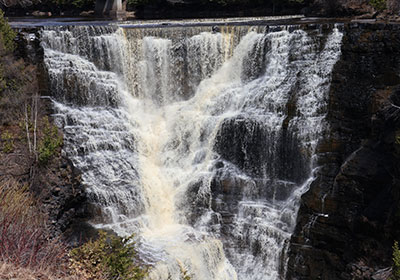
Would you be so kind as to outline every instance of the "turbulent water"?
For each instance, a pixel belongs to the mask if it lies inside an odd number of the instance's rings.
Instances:
[[[64,129],[64,151],[82,171],[95,218],[91,221],[97,228],[109,228],[121,235],[136,233],[140,254],[144,261],[152,265],[149,279],[182,279],[184,273],[197,280],[220,279],[279,279],[285,276],[286,252],[290,236],[294,229],[300,196],[307,190],[315,171],[315,151],[317,143],[327,129],[324,122],[332,67],[340,56],[341,32],[335,27],[305,31],[295,26],[243,26],[166,27],[82,26],[48,27],[42,31],[42,43],[58,125]]]

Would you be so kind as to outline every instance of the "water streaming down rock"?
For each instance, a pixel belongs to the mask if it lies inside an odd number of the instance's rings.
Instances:
[[[58,124],[64,129],[64,151],[83,172],[83,178],[91,200],[96,207],[94,223],[97,227],[110,228],[120,234],[137,233],[139,249],[143,258],[154,266],[149,279],[179,279],[186,270],[195,279],[278,279],[284,275],[286,245],[294,228],[300,195],[306,191],[313,177],[316,144],[325,130],[324,117],[331,71],[340,54],[341,32],[333,26],[323,33],[317,30],[305,31],[293,26],[284,27],[248,26],[222,26],[219,32],[211,32],[211,26],[162,28],[130,28],[103,26],[72,26],[43,29],[42,39]]]

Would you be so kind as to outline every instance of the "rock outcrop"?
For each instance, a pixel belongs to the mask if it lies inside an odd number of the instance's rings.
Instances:
[[[303,195],[295,233],[291,238],[290,255],[287,279],[369,279],[383,268],[391,266],[391,248],[393,241],[400,238],[399,200],[400,182],[399,132],[400,127],[400,26],[395,25],[350,23],[345,25],[341,59],[335,66],[331,86],[328,118],[330,125],[330,134],[326,141],[319,145],[319,162],[321,166],[316,179],[307,193]]]

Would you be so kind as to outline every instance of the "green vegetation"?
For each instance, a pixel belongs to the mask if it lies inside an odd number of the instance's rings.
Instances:
[[[4,153],[9,153],[13,152],[14,148],[13,136],[10,132],[6,130],[6,132],[5,130],[1,136],[3,143],[3,149],[2,149]]]
[[[16,120],[21,120],[28,102],[32,95],[37,91],[36,74],[36,69],[33,65],[28,65],[21,59],[17,60],[13,55],[13,51],[15,48],[15,44],[14,40],[16,35],[7,22],[2,11],[0,9],[0,125],[10,125]]]
[[[3,47],[4,47],[6,51],[11,52],[15,49],[15,44],[14,40],[16,36],[16,32],[12,30],[6,18],[4,18],[4,13],[1,9],[0,12],[0,34],[1,38],[0,39],[3,43]]]
[[[15,67],[11,67],[11,69],[8,69],[9,65],[9,54],[13,52],[15,48],[15,44],[14,40],[16,36],[16,32],[12,30],[7,20],[4,16],[4,12],[0,9],[0,58],[1,56],[0,63],[0,93],[7,89],[15,89],[17,85],[16,80],[10,78],[9,70],[13,71]],[[15,66],[14,64],[10,66]]]
[[[395,241],[393,247],[393,253],[392,258],[393,262],[392,279],[390,280],[400,280],[400,253],[399,246],[397,241]]]
[[[125,280],[136,280],[143,279],[147,272],[146,268],[138,264],[137,253],[135,249],[135,244],[132,240],[133,236],[128,237],[126,238],[110,235],[103,231],[100,231],[98,240],[90,241],[77,248],[73,249],[70,254],[71,258],[71,264],[72,268],[81,273],[84,278],[94,279]]]
[[[58,130],[56,126],[50,124],[48,118],[44,116],[43,120],[44,124],[43,133],[44,133],[43,138],[39,145],[39,152],[38,159],[40,164],[44,164],[48,163],[49,159],[53,157],[56,153],[58,148],[62,145],[62,137],[58,135]]]
[[[386,7],[386,0],[370,0],[369,4],[377,10],[380,11],[384,10]]]

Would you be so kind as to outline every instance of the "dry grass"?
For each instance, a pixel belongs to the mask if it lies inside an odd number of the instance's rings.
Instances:
[[[14,279],[29,279],[31,274],[33,278],[35,274],[42,273],[44,278],[37,277],[32,279],[63,279],[69,275],[67,248],[61,240],[55,238],[51,239],[46,222],[46,216],[40,210],[35,199],[26,189],[26,187],[11,179],[0,181],[0,264],[2,265],[0,273],[0,279],[13,279],[3,276],[14,273],[27,273],[25,278],[14,277]],[[23,268],[29,269],[24,272]],[[15,268],[10,270],[11,267]]]
[[[77,276],[58,276],[51,272],[51,270],[54,270],[54,267],[50,267],[46,270],[34,270],[21,267],[16,267],[15,265],[7,263],[0,263],[0,279],[3,280],[61,280],[83,280]]]

